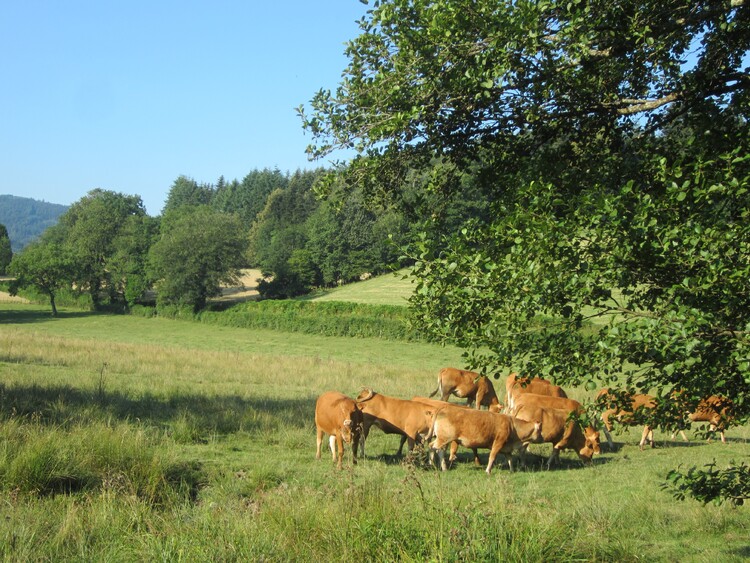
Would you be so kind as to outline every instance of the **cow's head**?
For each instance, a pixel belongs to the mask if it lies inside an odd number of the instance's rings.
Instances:
[[[356,408],[350,413],[349,417],[344,420],[342,426],[342,437],[347,443],[351,443],[353,438],[357,437],[361,434],[363,422],[363,416],[362,411]]]
[[[600,454],[600,433],[591,426],[587,426],[584,430],[585,442],[585,447],[591,450],[592,454]]]

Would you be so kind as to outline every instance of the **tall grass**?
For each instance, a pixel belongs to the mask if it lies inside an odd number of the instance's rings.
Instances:
[[[660,488],[668,469],[716,461],[720,464],[750,456],[750,430],[746,427],[729,429],[729,443],[675,442],[657,433],[658,449],[638,451],[638,429],[617,435],[618,451],[603,453],[591,468],[583,468],[571,452],[562,453],[560,466],[551,472],[540,469],[548,446],[533,446],[529,468],[512,474],[501,463],[489,477],[470,462],[470,452],[461,451],[458,465],[446,474],[428,468],[421,454],[405,459],[394,456],[399,439],[372,430],[367,458],[352,466],[350,451],[340,472],[328,457],[315,461],[314,404],[319,392],[335,388],[353,396],[363,384],[397,397],[425,394],[434,389],[438,366],[461,362],[457,351],[418,343],[400,348],[399,343],[365,339],[333,339],[211,326],[188,322],[63,312],[59,320],[33,316],[34,306],[2,305],[0,311],[0,556],[5,560],[153,560],[290,561],[295,560],[438,561],[492,560],[513,561],[740,561],[748,557],[749,509],[677,501]],[[577,398],[587,396],[584,390],[570,390]]]

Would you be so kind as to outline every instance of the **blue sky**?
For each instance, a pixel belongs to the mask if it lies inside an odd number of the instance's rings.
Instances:
[[[308,102],[319,88],[336,88],[346,64],[345,43],[360,33],[356,22],[369,8],[357,0],[204,1],[75,1],[1,0],[0,11],[0,193],[71,205],[96,187],[141,196],[150,215],[159,215],[172,183],[181,174],[212,184],[220,177],[240,180],[253,169],[278,168],[284,172],[330,164],[308,161],[304,151],[311,138],[303,131],[295,108]]]

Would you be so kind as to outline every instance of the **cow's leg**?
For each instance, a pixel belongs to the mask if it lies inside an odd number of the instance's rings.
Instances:
[[[476,466],[481,466],[481,463],[478,455],[478,451],[476,448],[472,448],[472,449],[474,456],[474,462]]]
[[[449,462],[452,466],[453,463],[457,458],[458,441],[453,441],[450,445],[450,449]]]
[[[335,439],[336,439],[337,453],[338,460],[337,465],[339,469],[342,467],[343,458],[344,450],[344,444],[343,437],[341,432],[337,432]]]
[[[336,449],[335,451],[337,437],[335,436],[337,435],[330,435],[329,438],[329,448],[331,452],[332,456],[332,460],[335,461],[336,459]]]
[[[408,450],[409,452],[413,451],[414,447],[415,447],[416,441],[415,439],[407,436],[402,436],[401,447],[400,445],[399,451],[399,455],[401,455],[402,450],[404,442],[408,443],[407,444]]]
[[[318,428],[316,434],[316,459],[320,459],[321,457],[321,450],[324,433],[324,431]]]
[[[362,427],[362,430],[360,438],[360,457],[365,459],[365,443],[372,425],[372,422],[368,420],[364,420]]]
[[[609,420],[609,412],[604,412],[601,417],[604,424],[603,427],[604,432],[607,439],[608,444],[610,451],[614,451],[614,443],[612,437],[610,433],[612,426]]]
[[[359,444],[360,437],[360,433],[358,432],[353,435],[352,440],[352,458],[353,464],[357,465],[357,452]]]
[[[401,435],[400,436],[400,442],[399,447],[397,453],[398,457],[403,455],[403,447],[404,445],[407,441],[407,436],[403,434]],[[409,447],[409,450],[413,449],[413,439]]]
[[[491,446],[488,460],[488,464],[486,470],[486,472],[489,476],[495,461],[496,457],[502,448],[502,445],[496,443]],[[509,460],[509,465],[512,472],[512,464]]]
[[[648,439],[652,448],[655,447],[653,436],[653,432],[649,425],[645,425],[639,445],[640,450],[643,450],[644,444]]]

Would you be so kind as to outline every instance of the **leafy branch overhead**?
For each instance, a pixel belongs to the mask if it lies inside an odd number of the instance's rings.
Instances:
[[[712,393],[732,397],[739,419],[750,414],[750,161],[748,119],[750,111],[750,6],[743,0],[717,2],[443,1],[377,0],[360,23],[362,33],[347,45],[349,64],[336,91],[319,91],[299,114],[314,139],[307,152],[316,159],[342,149],[355,149],[356,155],[336,179],[372,198],[394,202],[422,221],[423,235],[405,252],[415,263],[416,290],[412,303],[416,322],[436,338],[459,343],[466,351],[467,365],[494,376],[513,371],[553,377],[560,384],[637,388],[665,398],[677,389],[691,406]],[[460,201],[467,189],[483,195],[488,208],[455,228],[437,203]],[[666,401],[658,401],[657,416],[665,428],[674,423]]]

